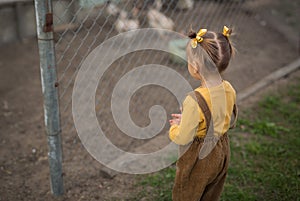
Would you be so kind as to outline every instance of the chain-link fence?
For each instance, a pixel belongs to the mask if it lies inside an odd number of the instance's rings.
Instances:
[[[112,109],[112,94],[121,79],[133,70],[145,65],[153,64],[165,66],[179,73],[192,87],[196,87],[198,83],[191,79],[186,69],[185,54],[185,46],[187,41],[183,36],[192,28],[196,30],[203,28],[221,32],[224,25],[232,27],[237,35],[233,35],[232,40],[236,45],[239,55],[223,76],[232,81],[238,91],[242,90],[271,71],[279,67],[270,65],[266,68],[248,68],[258,64],[267,56],[273,56],[264,53],[249,51],[247,47],[259,45],[264,46],[260,40],[256,40],[257,36],[262,37],[267,33],[266,22],[258,15],[263,7],[261,1],[251,0],[147,0],[143,1],[135,0],[113,0],[109,1],[103,0],[53,0],[54,20],[54,35],[56,60],[58,79],[61,125],[63,138],[66,143],[73,141],[75,130],[72,113],[72,95],[76,77],[89,54],[101,44],[112,37],[124,32],[145,28],[168,29],[180,34],[181,38],[168,37],[162,30],[155,34],[126,34],[123,44],[106,46],[106,55],[97,55],[99,63],[98,68],[106,68],[100,59],[116,58],[100,77],[95,96],[95,109],[99,125],[106,136],[112,143],[124,151],[139,152],[137,148],[154,139],[137,139],[124,132],[116,122]],[[141,86],[130,97],[128,108],[124,108],[136,126],[142,128],[146,127],[150,124],[152,119],[148,115],[152,105],[162,105],[167,115],[179,111],[180,106],[174,94],[166,87],[150,84]],[[167,52],[150,49],[132,51],[125,55],[118,56],[119,49],[130,49],[134,44],[129,42],[138,40],[142,42],[160,43],[167,46]],[[166,133],[169,126],[166,122],[156,133],[156,137],[162,136],[156,146],[149,147],[144,151],[148,153],[156,151],[169,142]],[[121,90],[126,94],[130,92],[129,86],[122,86]],[[147,78],[143,71],[135,77]],[[158,72],[157,77],[159,78],[166,75]],[[184,87],[178,84],[178,90]],[[183,57],[174,56],[173,53]],[[121,99],[126,95],[117,97]],[[173,79],[167,77],[163,79]],[[253,60],[248,59],[257,57]]]
[[[195,29],[206,27],[212,30],[221,31],[224,25],[231,26],[241,24],[246,16],[243,9],[244,1],[230,1],[226,2],[216,1],[193,1],[189,0],[173,1],[148,0],[150,1],[121,1],[101,2],[95,6],[94,1],[74,1],[68,2],[62,1],[54,2],[54,7],[65,7],[64,12],[60,16],[56,15],[58,24],[67,24],[70,28],[56,34],[56,50],[58,70],[58,74],[62,128],[64,133],[75,132],[71,112],[72,91],[77,72],[87,55],[96,47],[111,37],[123,32],[141,28],[158,28],[171,30],[185,34],[191,26]],[[189,76],[184,62],[175,58],[173,60],[170,54],[165,52],[152,50],[134,51],[119,58],[109,67],[101,78],[96,93],[95,108],[100,126],[110,141],[118,147],[126,151],[133,151],[133,148],[143,145],[147,140],[132,138],[122,131],[116,123],[111,110],[112,93],[119,80],[128,72],[143,65],[156,64],[166,66],[177,71],[195,87],[193,81]],[[142,87],[131,98],[129,108],[124,108],[124,112],[128,109],[133,122],[139,127],[145,127],[151,123],[148,115],[150,107],[158,104],[163,106],[167,114],[178,111],[179,106],[174,95],[162,87],[150,85]],[[154,42],[165,41],[167,45],[176,46],[172,49],[181,48],[182,54],[186,41],[172,40],[162,33],[157,35],[141,36],[140,40],[146,40]],[[110,47],[106,50],[109,54],[104,57],[113,57],[119,47]],[[162,130],[156,136],[164,135],[165,144],[167,141],[166,132],[169,124],[165,124]],[[120,48],[130,48],[132,44],[119,45]],[[105,68],[100,64],[98,68]],[[128,92],[125,86],[123,90]],[[177,86],[179,91],[181,86]],[[155,151],[151,149],[147,152]]]
[[[71,105],[71,98],[72,90],[76,74],[87,55],[95,48],[106,40],[120,33],[136,29],[152,27],[173,30],[177,32],[185,34],[192,27],[195,29],[202,27],[221,32],[223,25],[234,27],[239,34],[248,29],[250,30],[254,27],[249,27],[245,30],[245,23],[253,11],[248,11],[245,7],[245,1],[232,0],[224,1],[161,0],[133,1],[65,1],[62,0],[53,2],[53,8],[60,13],[54,13],[56,35],[55,36],[56,43],[55,45],[58,70],[58,77],[60,97],[60,105],[62,117],[62,127],[64,132],[69,132],[72,124]],[[113,87],[120,78],[127,72],[136,67],[147,64],[155,63],[168,66],[178,71],[192,82],[187,73],[184,64],[179,61],[172,61],[169,54],[164,54],[160,52],[150,51],[146,51],[135,52],[118,59],[105,74],[102,80],[99,84],[99,95],[97,95],[96,108],[100,119],[108,119],[111,117],[101,116],[106,110],[110,108],[110,98]],[[140,94],[145,97],[144,101],[139,100],[139,104],[145,108],[155,102],[169,102],[170,98],[166,92],[151,88],[151,96],[153,100],[149,100],[146,94]],[[162,34],[159,39],[157,36],[148,36],[141,40],[150,40],[154,41],[164,40]],[[132,113],[143,115],[146,111],[141,111],[141,107],[134,107]],[[116,50],[112,49],[106,49],[113,55]],[[174,41],[175,48],[179,45]],[[141,117],[136,117],[136,120],[141,120]],[[117,131],[110,131],[116,135]],[[174,108],[171,104],[170,108]],[[109,126],[111,130],[113,126]]]

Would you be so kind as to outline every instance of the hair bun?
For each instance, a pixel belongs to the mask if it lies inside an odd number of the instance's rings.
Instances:
[[[191,30],[190,30],[188,34],[188,36],[191,40],[192,39],[196,38],[197,34],[195,31]]]
[[[223,33],[222,33],[225,37],[229,38],[232,33],[232,29],[227,27],[228,26],[224,26],[223,29]]]

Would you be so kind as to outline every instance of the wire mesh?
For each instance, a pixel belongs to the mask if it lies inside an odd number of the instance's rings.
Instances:
[[[91,51],[106,40],[122,32],[149,27],[169,29],[184,34],[192,27],[196,29],[203,28],[221,32],[223,25],[232,26],[237,34],[234,40],[238,43],[239,56],[244,60],[256,54],[247,50],[247,43],[255,43],[256,35],[264,35],[264,28],[256,29],[257,26],[264,27],[263,23],[257,15],[263,7],[255,0],[147,0],[143,1],[135,0],[113,0],[109,1],[103,0],[59,0],[53,1],[55,21],[56,56],[57,60],[61,118],[63,133],[75,132],[72,117],[72,91],[76,76],[84,60]],[[132,69],[148,64],[158,64],[170,67],[178,72],[195,87],[197,83],[189,77],[184,63],[177,63],[171,60],[169,54],[151,50],[144,50],[131,53],[116,60],[101,78],[96,94],[96,110],[99,123],[104,132],[111,141],[125,150],[129,150],[142,144],[148,140],[137,140],[123,134],[114,122],[111,112],[111,95],[114,88],[119,79]],[[178,103],[172,94],[164,88],[151,85],[143,87],[135,93],[131,99],[129,110],[133,120],[138,126],[143,127],[149,124],[148,112],[150,107],[157,104],[162,105],[168,114],[180,111]],[[236,86],[238,91],[248,86],[259,78],[253,75],[253,69],[243,67],[251,65],[245,61],[240,65],[240,59],[234,62],[224,76],[237,83],[236,78],[244,79],[244,83]],[[164,39],[164,35],[159,36],[145,36],[139,40],[150,40],[154,42]],[[107,56],[116,53],[115,48],[107,49]],[[246,40],[242,40],[242,34],[253,32]],[[149,16],[151,13],[160,20],[153,22]],[[168,124],[159,134],[167,133]],[[264,76],[266,72],[258,72],[260,77]],[[268,67],[271,72],[276,67]],[[252,75],[252,79],[246,78]]]

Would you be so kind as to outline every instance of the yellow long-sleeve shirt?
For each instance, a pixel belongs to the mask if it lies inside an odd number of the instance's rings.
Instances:
[[[229,82],[223,81],[220,85],[210,88],[200,87],[194,90],[200,92],[206,101],[210,110],[212,114],[212,118],[214,126],[214,134],[220,136],[227,132],[230,126],[231,118],[233,110],[234,105],[236,102],[236,93],[234,89]],[[205,137],[207,127],[206,122],[204,115],[197,102],[193,97],[187,96],[183,103],[183,110],[180,125],[174,125],[170,127],[169,134],[169,138],[175,143],[181,145],[187,144],[192,141],[195,136],[200,137]]]

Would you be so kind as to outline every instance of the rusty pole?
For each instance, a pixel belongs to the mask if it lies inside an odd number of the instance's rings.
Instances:
[[[57,196],[62,195],[64,191],[63,188],[62,163],[62,157],[61,134],[60,122],[58,92],[58,88],[56,70],[56,66],[55,51],[53,37],[53,23],[52,4],[52,0],[35,0],[35,6],[37,29],[38,45],[39,49],[40,63],[40,68],[42,89],[44,100],[44,118],[47,136],[48,146],[48,157],[50,169],[50,178],[51,190],[53,194]]]

